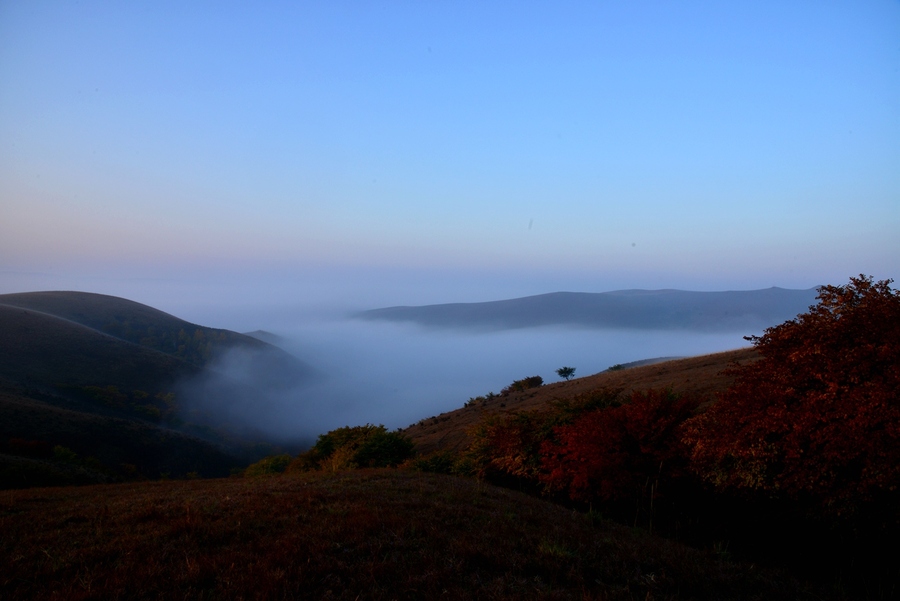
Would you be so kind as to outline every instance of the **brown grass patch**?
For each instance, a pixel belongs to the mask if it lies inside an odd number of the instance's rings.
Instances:
[[[670,388],[677,393],[687,393],[712,400],[715,394],[724,390],[734,381],[732,377],[723,375],[722,371],[734,362],[744,363],[758,359],[758,355],[754,347],[670,361],[620,370],[603,372],[590,376],[555,383],[490,399],[484,403],[462,408],[420,421],[401,432],[412,439],[420,453],[426,454],[439,450],[459,451],[465,449],[469,442],[466,432],[487,414],[545,408],[555,400],[567,399],[604,389],[621,390],[628,395],[632,391]]]
[[[793,580],[671,543],[514,492],[466,479],[391,470],[367,470],[335,474],[290,474],[263,478],[147,483],[0,492],[0,597],[7,599],[266,599],[431,599],[744,599],[807,598],[803,589]]]

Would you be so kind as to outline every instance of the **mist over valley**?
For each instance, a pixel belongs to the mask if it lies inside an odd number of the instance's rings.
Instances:
[[[208,306],[184,307],[192,321],[119,297],[75,292],[12,294],[0,296],[9,323],[21,326],[15,308],[28,310],[28,319],[41,321],[44,338],[34,340],[23,333],[6,339],[27,338],[26,347],[6,349],[5,377],[39,381],[32,371],[53,373],[50,383],[82,387],[117,386],[121,394],[133,390],[175,395],[179,421],[228,432],[245,440],[265,441],[297,450],[310,446],[319,434],[345,425],[382,424],[394,430],[461,407],[469,398],[499,391],[516,379],[538,375],[547,383],[560,380],[555,372],[561,365],[575,366],[577,378],[604,371],[611,366],[661,357],[687,357],[748,346],[744,336],[761,333],[766,324],[775,324],[804,310],[814,299],[815,290],[770,289],[742,292],[631,291],[589,294],[561,293],[491,302],[389,309],[320,311],[310,301],[225,304],[210,296]],[[53,338],[68,329],[76,330],[71,355]],[[106,355],[86,351],[92,344],[110,348]],[[182,295],[172,295],[173,302],[193,296],[188,286]],[[603,303],[613,297],[616,311],[611,314]],[[215,322],[216,329],[192,322]],[[126,406],[144,407],[128,399]]]

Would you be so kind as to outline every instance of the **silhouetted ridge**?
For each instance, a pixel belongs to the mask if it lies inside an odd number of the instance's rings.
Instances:
[[[817,288],[794,290],[773,287],[768,289],[747,291],[703,292],[672,290],[628,290],[600,293],[559,292],[507,300],[473,303],[440,304],[415,307],[403,306],[375,309],[356,314],[361,319],[412,322],[431,327],[458,328],[510,329],[557,325],[565,325],[598,328],[648,329],[684,329],[706,331],[723,331],[756,330],[791,319],[816,302]]]
[[[66,291],[48,291],[0,295],[0,305],[29,309],[70,321],[116,338],[176,357],[197,367],[208,367],[227,352],[239,349],[250,351],[252,355],[249,360],[251,375],[280,386],[290,385],[312,376],[312,369],[280,348],[256,337],[227,330],[207,327],[194,324],[143,304],[117,297],[93,293]]]

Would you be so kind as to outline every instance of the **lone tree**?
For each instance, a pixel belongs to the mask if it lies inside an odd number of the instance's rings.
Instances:
[[[563,378],[568,382],[575,372],[575,368],[573,367],[564,366],[555,371],[559,377]]]

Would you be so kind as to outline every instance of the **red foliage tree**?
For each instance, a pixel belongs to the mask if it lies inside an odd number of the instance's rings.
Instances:
[[[812,502],[817,511],[831,516],[852,515],[871,502],[897,493],[900,482],[900,294],[890,288],[891,280],[876,282],[862,275],[845,286],[825,286],[820,289],[818,304],[797,318],[766,330],[762,337],[750,337],[762,357],[758,361],[730,370],[737,380],[706,413],[692,420],[687,439],[693,446],[693,463],[702,475],[724,489],[749,489]]]
[[[585,413],[570,424],[555,428],[556,441],[548,440],[542,446],[544,480],[552,489],[567,490],[572,499],[586,501],[640,501],[649,493],[651,501],[658,494],[660,481],[670,481],[685,472],[687,463],[687,449],[682,441],[681,427],[694,413],[699,403],[691,398],[678,398],[669,392],[650,390],[643,394],[634,392],[630,403]]]
[[[550,429],[546,426],[548,419],[553,419],[549,415],[536,412],[517,412],[511,414],[491,416],[485,419],[470,432],[473,442],[467,454],[468,460],[473,463],[473,470],[479,477],[493,479],[509,476],[519,479],[537,481],[540,464],[539,453],[540,444]]]

